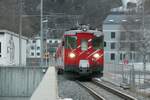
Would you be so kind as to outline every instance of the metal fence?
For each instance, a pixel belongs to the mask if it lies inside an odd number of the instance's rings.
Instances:
[[[41,66],[41,59],[39,58],[27,58],[27,64],[26,62],[27,66],[32,66],[30,67],[35,66],[37,66],[35,67]],[[49,57],[51,58],[43,59],[42,67],[43,66],[47,66],[45,67],[51,66],[55,66],[55,58],[53,57]]]
[[[150,71],[146,70],[148,71],[144,71],[142,67],[143,67],[142,65],[140,69],[137,68],[137,64],[118,64],[108,63],[104,65],[104,78],[109,81],[113,82],[114,84],[127,87],[127,86],[132,89],[144,89],[148,88],[146,87],[149,83],[150,86]]]
[[[45,68],[46,69],[48,68],[32,67],[16,67],[12,66],[6,67],[0,66],[0,96],[3,97],[1,96],[10,97],[8,96],[14,97],[12,96],[22,97],[31,96],[33,92],[36,88],[41,80],[44,74],[43,71],[45,72]]]

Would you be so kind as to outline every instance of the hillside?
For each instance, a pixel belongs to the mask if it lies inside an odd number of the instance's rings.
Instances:
[[[91,26],[101,28],[101,24],[105,17],[108,15],[111,8],[117,7],[121,5],[121,1],[119,0],[43,0],[44,2],[44,15],[50,15],[47,17],[49,21],[48,26],[50,28],[56,28],[54,29],[61,28],[67,28],[78,22],[84,24],[90,24]],[[19,33],[19,24],[20,26],[19,18],[20,12],[23,16],[22,17],[22,21],[23,35],[30,37],[34,34],[36,34],[39,32],[40,28],[40,0],[22,0],[22,3],[21,0],[0,0],[0,25],[0,29],[6,29]],[[71,15],[72,16],[67,16],[67,15]],[[22,12],[21,9],[21,7],[22,8]],[[68,27],[65,26],[69,25],[68,26]],[[22,7],[21,6],[19,5],[22,5]]]

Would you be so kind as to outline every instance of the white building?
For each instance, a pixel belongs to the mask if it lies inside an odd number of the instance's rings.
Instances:
[[[60,43],[62,41],[59,39],[47,39],[47,43],[53,44],[56,43]]]
[[[139,54],[135,49],[135,43],[131,43],[131,40],[129,41],[126,36],[127,30],[124,29],[123,23],[127,23],[131,20],[129,20],[127,15],[123,14],[110,14],[110,16],[109,14],[105,20],[104,19],[103,26],[104,39],[106,46],[104,47],[104,51],[105,55],[104,58],[105,63],[115,63],[124,62],[124,60],[128,60],[128,62],[134,61],[135,62],[142,62],[142,58],[143,59],[139,51]],[[144,20],[145,26],[144,24],[145,30],[147,30],[149,33],[150,21],[148,20],[150,17],[150,15],[146,15],[148,16],[145,16],[145,22]],[[139,21],[139,23],[141,19],[136,16],[136,15],[132,17],[136,19],[133,19],[134,22],[129,24],[128,23],[128,27],[135,25],[132,23]],[[124,50],[122,46],[122,44],[123,43],[128,43],[128,50]],[[147,60],[150,61],[150,54],[147,55]],[[131,28],[131,29],[127,31],[133,31],[135,30]],[[136,32],[133,33],[136,34]],[[119,42],[123,42],[121,43]],[[124,45],[125,47],[125,44]]]
[[[40,58],[41,56],[40,52],[41,54],[41,50],[40,37],[34,37],[33,39],[29,40],[28,47],[29,53],[28,58]],[[47,52],[46,51],[50,53],[51,53],[52,50],[54,52],[53,48],[54,50],[57,46],[57,44],[58,44],[62,41],[59,39],[47,39],[45,44],[45,41],[43,44],[44,48],[43,52]]]
[[[135,10],[141,5],[143,0],[121,0],[122,4],[122,6],[116,8],[112,8],[111,11],[114,12],[125,12],[131,10]],[[132,4],[132,6],[130,9],[130,5],[128,4]]]
[[[41,56],[41,50],[40,37],[34,37],[34,39],[30,39],[28,45],[28,49],[29,55],[28,53],[28,58],[40,58]]]
[[[21,65],[26,65],[26,52],[27,42],[27,38],[22,36],[21,37],[21,58],[19,58],[19,39],[19,35],[14,33],[15,32],[11,32],[6,30],[0,30],[0,65],[4,66],[11,65],[19,65],[19,59],[21,60]]]

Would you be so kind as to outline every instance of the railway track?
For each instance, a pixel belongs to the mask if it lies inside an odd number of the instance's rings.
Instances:
[[[90,94],[97,100],[137,100],[136,98],[124,93],[123,93],[120,91],[106,85],[96,80],[92,80],[91,82],[81,82],[77,81],[78,84],[82,86],[86,89],[87,89]]]

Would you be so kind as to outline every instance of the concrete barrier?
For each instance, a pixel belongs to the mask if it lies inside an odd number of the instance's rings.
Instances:
[[[42,72],[43,67],[41,68],[42,67],[38,67],[34,66],[36,67],[22,66],[0,66],[0,98],[3,97],[23,97],[27,98],[31,97],[31,96],[43,78],[43,76],[46,74]],[[45,67],[43,68],[47,69],[47,67]],[[19,100],[18,98],[17,100]]]
[[[39,85],[31,97],[30,100],[56,100],[60,99],[58,97],[58,93],[57,78],[57,74],[55,68],[56,67],[49,67],[47,71]]]

